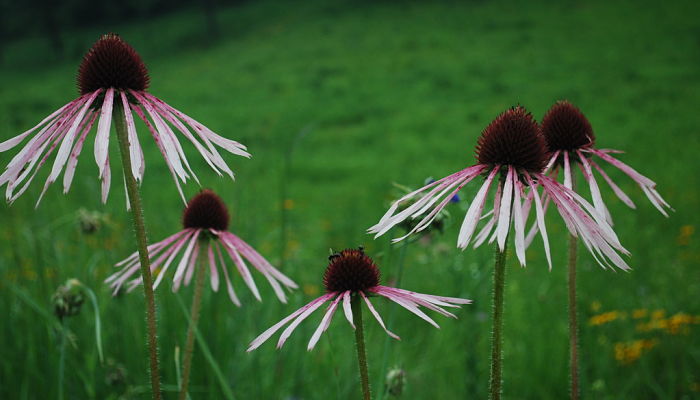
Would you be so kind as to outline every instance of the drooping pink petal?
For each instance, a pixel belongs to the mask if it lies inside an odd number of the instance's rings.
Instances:
[[[598,186],[594,176],[593,177],[592,169],[586,157],[580,151],[576,151],[579,158],[581,168],[584,178],[589,185],[590,190],[593,201],[593,204],[596,210],[600,215],[605,216],[608,223],[612,224],[612,220],[604,203]]]
[[[182,278],[185,272],[185,267],[186,269],[188,263],[190,254],[191,254],[201,232],[201,230],[196,230],[190,239],[184,254],[177,267],[173,281],[176,282]]]
[[[0,152],[4,152],[13,148],[18,144],[22,142],[25,138],[37,129],[42,126],[49,121],[53,119],[57,116],[61,114],[69,108],[74,106],[77,102],[83,101],[86,96],[81,96],[81,97],[68,103],[52,113],[32,128],[26,131],[19,135],[0,143]]]
[[[444,316],[453,318],[457,319],[456,315],[455,315],[443,309],[435,303],[445,304],[450,307],[455,307],[459,308],[459,306],[454,305],[435,300],[427,301],[424,297],[400,292],[392,290],[394,288],[386,287],[382,287],[378,286],[369,291],[382,295],[380,294],[383,292],[387,292],[399,297],[403,298],[408,301],[415,303],[419,306],[423,306]]]
[[[608,184],[619,199],[629,207],[633,209],[636,209],[634,202],[628,197],[602,169],[599,165],[592,160],[589,160],[590,164],[597,170]]]
[[[479,233],[476,237],[473,244],[473,248],[475,249],[485,242],[489,234],[495,225],[499,215],[501,198],[502,196],[502,185],[497,185],[496,193],[494,197],[494,205],[492,210],[482,216],[482,219],[488,215],[492,215],[488,222],[484,225]],[[494,234],[489,241],[490,244],[495,240],[496,236],[496,232],[494,230]]]
[[[513,205],[513,222],[514,226],[516,254],[522,267],[526,265],[524,238],[524,230],[525,230],[521,206],[522,185],[518,179],[517,174],[514,174],[512,178],[514,188]]]
[[[353,319],[353,315],[351,305],[351,291],[347,290],[349,291],[345,291],[342,295],[343,299],[343,308],[344,314],[347,320],[353,328],[354,329],[356,328],[355,327]]]
[[[416,212],[411,216],[414,218],[426,212],[435,202],[438,198],[443,198],[442,201],[409,232],[401,238],[392,239],[394,243],[400,241],[416,232],[419,232],[428,227],[444,208],[461,189],[475,177],[474,175],[466,175],[462,180],[457,180],[449,185],[422,208]],[[445,196],[449,191],[449,194]]]
[[[54,182],[60,173],[68,158],[74,141],[78,131],[79,126],[82,121],[85,114],[101,90],[97,90],[89,97],[87,101],[82,107],[65,136],[59,148],[51,171],[47,180],[48,184]]]
[[[132,174],[136,180],[138,182],[142,181],[145,168],[145,164],[143,152],[139,142],[133,117],[129,103],[125,92],[120,90],[120,95],[126,124],[129,144],[129,149],[131,164],[131,168]]]
[[[65,114],[59,117],[55,124],[47,125],[48,129],[39,133],[36,137],[31,140],[10,163],[7,170],[0,179],[0,181],[7,181],[6,199],[11,203],[20,196],[28,187],[33,180],[40,169],[48,159],[58,145],[65,137],[69,129],[77,118],[79,111],[84,103],[78,103],[74,108],[67,110]],[[31,173],[32,173],[23,186],[18,192],[14,193],[14,189]],[[31,172],[38,160],[39,162],[33,173]],[[50,144],[50,147],[42,157],[43,152]],[[79,128],[80,130],[86,123],[82,122]]]
[[[64,175],[63,186],[64,184],[64,194],[68,193],[74,176],[78,161],[78,157],[82,150],[83,145],[87,137],[87,135],[91,129],[97,116],[97,113],[92,113],[88,122],[83,129],[71,153]]]
[[[194,130],[202,139],[211,141],[230,152],[250,159],[250,154],[246,152],[246,146],[243,145],[235,141],[222,137],[212,131],[205,126],[178,110],[159,99],[151,95],[151,100],[154,102],[158,102],[168,110],[182,120]]]
[[[265,274],[269,274],[276,279],[289,288],[294,289],[298,288],[297,284],[273,266],[261,255],[252,247],[233,233],[227,232],[227,236],[233,240],[236,246],[244,257],[252,263],[256,269]]]
[[[405,297],[400,296],[389,291],[382,291],[377,293],[385,297],[398,304],[427,322],[439,329],[439,325],[427,315],[419,309],[415,303],[409,300]]]
[[[109,156],[105,161],[105,165],[103,169],[102,175],[101,196],[102,204],[106,203],[108,196],[109,191],[111,182],[111,172],[109,164]]]
[[[221,169],[233,178],[233,174],[218,153],[211,152],[204,148],[181,121],[174,116],[167,108],[163,106],[163,102],[158,99],[154,96],[144,92],[144,96],[150,100],[152,105],[155,106],[159,113],[163,117],[179,130],[195,147],[213,170],[219,175],[221,175],[219,168]]]
[[[51,136],[46,138],[46,140],[39,148],[35,150],[34,156],[30,157],[26,160],[29,164],[24,167],[24,171],[10,180],[7,189],[7,199],[12,202],[24,193],[54,150],[60,141],[64,138],[67,131],[66,129],[54,129],[46,133]],[[51,145],[39,162],[31,176],[26,181],[22,187],[15,193],[13,193],[14,188],[24,180],[29,175],[37,161],[45,149],[50,143]],[[87,116],[79,126],[79,130],[89,131],[94,120],[92,116]],[[78,113],[74,113],[66,119],[61,122],[71,125]]]
[[[278,349],[282,347],[288,338],[298,325],[323,304],[324,304],[326,300],[330,300],[334,297],[340,294],[337,292],[333,292],[321,297],[327,298],[307,308],[297,317],[291,323],[281,334],[276,346]]]
[[[406,195],[394,202],[387,212],[380,220],[377,224],[368,229],[368,233],[374,233],[376,237],[381,236],[393,227],[405,220],[410,216],[415,216],[419,214],[419,210],[425,211],[429,208],[443,195],[452,187],[462,182],[470,180],[479,174],[485,167],[480,165],[468,168],[431,183],[421,188]],[[431,189],[414,203],[395,215],[394,214],[402,202],[410,199],[419,194]]]
[[[335,292],[322,295],[294,312],[277,323],[265,331],[253,340],[246,351],[250,352],[258,348],[263,343],[268,340],[271,336],[290,321],[309,310],[312,312],[318,308],[330,298],[339,294],[336,292]]]
[[[224,236],[220,236],[220,241],[223,245],[224,248],[234,262],[245,283],[249,288],[257,300],[261,302],[261,297],[258,289],[248,268],[235,247],[235,244],[230,241],[228,237]]]
[[[481,215],[489,188],[499,168],[498,166],[494,167],[476,195],[469,208],[461,226],[458,238],[458,247],[463,249],[467,247],[469,243]]]
[[[216,250],[219,261],[222,267],[222,269],[227,286],[227,290],[229,297],[234,304],[239,307],[242,305],[236,295],[230,279],[229,274],[224,261],[221,250],[218,243],[215,243]]]
[[[502,252],[505,248],[505,242],[509,232],[510,222],[512,218],[511,213],[513,190],[513,181],[514,169],[512,166],[508,166],[508,172],[506,176],[499,214],[498,223],[496,227],[497,233],[497,239],[498,247]]]
[[[397,340],[401,340],[399,336],[388,330],[383,320],[380,315],[373,306],[368,297],[364,293],[363,291],[359,291],[359,293],[365,302],[371,313],[380,325],[385,331],[389,336]]]
[[[564,151],[563,153],[564,157],[564,186],[569,189],[573,189],[573,180],[569,157],[569,153],[568,151]]]
[[[420,293],[398,288],[394,288],[383,286],[376,286],[379,288],[388,289],[400,293],[423,299],[438,305],[450,307],[460,307],[455,304],[470,304],[474,302],[469,299],[431,295]],[[454,304],[447,304],[452,303]]]
[[[209,244],[207,251],[208,251],[208,258],[210,270],[210,279],[211,287],[214,292],[217,292],[219,287],[219,278],[212,244]],[[223,265],[222,268],[226,268]]]
[[[149,115],[155,126],[155,130],[154,134],[159,137],[165,151],[165,155],[167,159],[177,175],[184,184],[189,176],[184,169],[179,151],[169,132],[169,128],[161,118],[158,113],[148,101],[137,91],[130,90],[130,93],[136,97]]]
[[[105,93],[104,100],[101,108],[100,117],[94,144],[94,148],[95,160],[99,169],[99,177],[103,178],[103,170],[105,166],[108,155],[109,136],[111,124],[114,92],[114,88],[108,88]]]
[[[307,347],[307,351],[311,351],[315,346],[318,342],[322,333],[326,331],[335,312],[339,302],[343,296],[338,295],[335,299],[329,306],[321,321],[319,325],[312,336],[309,342]]]
[[[157,131],[153,126],[140,108],[133,105],[130,105],[132,109],[146,125],[164,159],[174,181],[181,198],[186,205],[187,201],[185,197],[177,175],[171,163]]]
[[[546,256],[550,271],[552,267],[550,250],[544,217],[544,212],[539,195],[537,191],[537,186],[527,172],[525,172],[525,176],[530,187],[532,191],[535,204],[537,225],[542,238]]]

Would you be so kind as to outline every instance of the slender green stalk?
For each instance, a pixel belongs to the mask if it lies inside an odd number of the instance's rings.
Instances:
[[[505,264],[507,249],[507,237],[503,251],[500,251],[496,245],[495,257],[494,278],[493,307],[492,349],[491,358],[490,389],[490,399],[497,400],[501,399],[502,389],[502,346],[503,324],[504,302],[505,274]]]
[[[141,200],[137,183],[132,173],[126,124],[124,110],[120,101],[115,101],[113,108],[113,119],[117,134],[129,202],[132,213],[136,242],[141,269],[146,306],[146,315],[148,342],[150,361],[150,376],[153,400],[161,400],[161,395],[158,354],[157,333],[156,308],[147,245],[146,231]]]
[[[577,253],[578,238],[570,233],[568,248],[568,311],[569,333],[570,373],[570,394],[572,400],[578,400],[580,395],[579,384],[578,338],[578,322],[577,315],[576,292]],[[575,177],[572,177],[572,183],[575,190]]]
[[[61,329],[60,333],[61,337],[60,350],[60,354],[58,374],[58,400],[64,400],[64,386],[65,366],[66,344],[67,340],[67,336],[65,324],[65,319],[61,317]]]
[[[355,326],[355,335],[358,360],[363,396],[363,400],[370,400],[371,398],[367,363],[364,336],[364,332],[362,316],[361,298],[359,294],[355,294],[351,302],[351,306],[353,314],[353,322]]]
[[[206,260],[207,256],[206,247],[208,243],[208,238],[204,238],[199,242],[200,249],[197,261],[195,265],[196,270],[195,285],[195,289],[190,313],[191,317],[186,340],[184,355],[182,381],[179,397],[180,400],[186,400],[190,374],[196,328],[198,323],[201,307],[201,301],[206,273]]]

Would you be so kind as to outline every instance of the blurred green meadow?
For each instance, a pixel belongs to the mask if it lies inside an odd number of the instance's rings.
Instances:
[[[236,174],[235,182],[216,176],[188,143],[182,144],[203,185],[222,194],[232,213],[231,229],[302,286],[285,305],[278,302],[269,286],[260,284],[264,302],[257,303],[235,272],[235,285],[244,307],[234,307],[224,291],[205,290],[200,331],[221,375],[197,346],[190,393],[194,399],[298,399],[347,399],[360,397],[352,329],[338,314],[316,349],[308,353],[305,347],[322,314],[318,311],[299,327],[280,351],[271,341],[252,353],[245,352],[248,343],[262,331],[323,292],[322,277],[330,250],[363,245],[381,268],[385,285],[396,281],[400,247],[389,243],[400,231],[375,240],[364,232],[385,212],[394,191],[392,182],[417,187],[428,177],[439,178],[473,163],[473,148],[482,129],[505,108],[521,103],[539,119],[555,100],[568,99],[581,107],[593,125],[599,147],[625,150],[620,158],[657,182],[659,191],[675,209],[668,219],[656,212],[632,181],[613,168],[607,171],[638,205],[631,211],[602,184],[620,239],[630,252],[631,273],[602,270],[584,250],[580,250],[579,295],[583,399],[700,399],[700,194],[698,175],[700,143],[700,8],[695,1],[648,1],[514,2],[498,0],[466,2],[254,2],[218,9],[220,37],[210,38],[200,9],[174,11],[160,17],[70,31],[64,35],[68,55],[58,62],[44,39],[34,36],[6,44],[0,69],[0,141],[19,134],[76,96],[75,74],[82,55],[102,33],[117,32],[138,50],[151,71],[150,92],[225,136],[246,144],[254,158],[225,157]],[[0,399],[57,398],[61,338],[50,297],[69,277],[80,280],[98,294],[105,362],[98,361],[93,308],[86,300],[79,315],[65,319],[69,331],[64,388],[66,399],[128,399],[149,397],[142,290],[113,297],[103,280],[114,271],[113,265],[135,250],[115,144],[111,141],[113,184],[107,205],[100,204],[98,173],[88,139],[70,193],[63,196],[60,182],[51,186],[37,210],[34,205],[50,168],[46,165],[29,190],[12,205],[0,204]],[[382,329],[366,316],[370,379],[379,398],[387,369],[401,368],[405,373],[404,399],[487,398],[493,250],[486,246],[461,252],[456,249],[457,230],[477,186],[472,184],[460,192],[462,202],[449,206],[452,218],[444,234],[434,234],[408,246],[401,287],[421,292],[474,299],[452,321],[437,315],[438,331],[408,312],[377,300],[379,311],[403,341],[390,343]],[[549,272],[539,238],[529,250],[526,269],[509,256],[506,286],[504,393],[510,399],[560,399],[568,396],[565,225],[550,211],[548,225],[555,267]],[[150,241],[157,241],[179,230],[183,205],[161,156],[144,127],[138,127],[147,162],[142,191]],[[176,357],[184,342],[192,286],[173,294],[166,279],[157,292],[162,377],[167,399],[175,396],[177,386]],[[99,213],[97,230],[87,234],[80,226],[80,210]],[[187,197],[200,190],[193,180],[185,189]],[[3,168],[17,150],[0,154]]]

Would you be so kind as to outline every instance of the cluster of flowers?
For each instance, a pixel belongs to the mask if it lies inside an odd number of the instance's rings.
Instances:
[[[552,266],[545,214],[551,203],[571,233],[579,238],[601,266],[629,269],[622,255],[628,254],[612,229],[612,218],[602,198],[593,170],[603,178],[622,201],[630,207],[635,205],[592,157],[598,158],[621,170],[638,184],[654,206],[665,215],[668,206],[655,189],[655,183],[612,156],[618,151],[596,148],[592,127],[581,112],[569,102],[558,102],[548,112],[539,125],[524,107],[518,106],[504,111],[483,130],[475,148],[476,163],[400,197],[370,230],[377,238],[397,226],[407,227],[407,234],[394,240],[398,241],[428,228],[467,184],[479,180],[479,188],[470,203],[457,237],[457,246],[462,249],[493,241],[502,253],[512,230],[515,252],[521,265],[526,265],[525,251],[538,232],[542,238],[548,264]],[[0,177],[0,185],[6,185],[6,199],[12,203],[24,192],[51,155],[56,154],[39,200],[65,169],[63,180],[64,193],[69,190],[84,143],[95,124],[94,155],[102,185],[102,201],[107,201],[111,178],[108,147],[112,122],[124,125],[128,139],[129,173],[139,182],[143,181],[145,162],[134,120],[133,113],[145,124],[163,157],[184,201],[185,197],[180,184],[191,177],[199,182],[186,157],[176,133],[189,140],[211,168],[219,174],[234,175],[216,148],[250,158],[242,144],[217,134],[190,117],[147,92],[149,79],[145,65],[135,50],[117,35],[109,34],[100,38],[84,57],[78,73],[79,97],[57,110],[31,129],[0,144],[0,152],[10,150],[26,139],[31,138],[9,163]],[[245,284],[259,301],[261,296],[245,260],[267,280],[280,301],[286,302],[285,289],[297,289],[296,283],[270,264],[262,255],[229,230],[229,215],[223,200],[211,190],[203,190],[188,202],[183,213],[182,230],[148,247],[151,272],[157,275],[153,287],[158,287],[179,255],[181,260],[173,270],[173,290],[190,283],[200,259],[206,260],[212,290],[218,291],[221,271],[231,301],[240,306],[223,253],[232,261]],[[456,317],[445,309],[471,303],[467,299],[429,295],[381,285],[379,268],[361,248],[344,250],[331,255],[323,279],[326,292],[268,329],[250,343],[248,351],[254,350],[287,324],[277,343],[280,348],[299,324],[322,305],[331,302],[308,344],[309,351],[314,347],[342,302],[343,314],[354,329],[357,323],[353,310],[363,303],[389,336],[398,339],[386,326],[370,299],[374,296],[388,299],[437,327],[437,323],[422,311],[421,307],[449,317]],[[125,284],[130,290],[141,284],[139,255],[135,253],[116,265],[122,269],[106,280],[116,294]],[[574,165],[578,165],[590,189],[593,205],[575,191],[572,175]],[[525,232],[530,214],[534,214],[532,228]],[[563,169],[563,184],[556,180]],[[478,232],[480,220],[486,220]]]

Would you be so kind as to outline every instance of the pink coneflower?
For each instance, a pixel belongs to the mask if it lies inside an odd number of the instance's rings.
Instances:
[[[373,295],[384,297],[394,302],[420,317],[435,327],[439,327],[437,323],[418,308],[422,306],[446,316],[457,317],[440,307],[460,307],[455,304],[470,304],[471,300],[430,295],[379,285],[380,273],[377,266],[369,256],[361,249],[346,249],[329,257],[329,264],[324,274],[323,281],[327,292],[291,314],[264,332],[252,341],[247,351],[251,351],[257,348],[285,325],[291,322],[281,335],[277,343],[277,348],[281,348],[287,339],[300,323],[327,302],[332,302],[327,308],[320,324],[309,341],[307,349],[312,350],[329,325],[334,314],[342,300],[343,312],[350,325],[356,328],[351,302],[364,302],[381,327],[393,338],[400,339],[398,336],[388,330],[369,298]]]
[[[609,185],[620,200],[632,209],[636,207],[632,201],[591,157],[596,156],[622,171],[638,184],[649,200],[664,216],[668,216],[665,208],[671,209],[670,205],[665,201],[655,189],[656,183],[610,155],[622,152],[617,150],[595,148],[595,136],[589,121],[579,109],[568,101],[557,101],[544,116],[541,126],[547,147],[550,154],[548,164],[552,168],[554,176],[563,167],[564,185],[568,188],[572,188],[573,177],[572,164],[577,164],[580,168],[584,178],[589,186],[595,208],[611,222],[610,215],[603,201],[598,185],[594,176],[593,169],[597,171]]]
[[[656,184],[633,169],[610,155],[620,151],[594,148],[595,137],[591,124],[579,109],[567,101],[557,101],[544,116],[541,126],[542,133],[549,153],[548,169],[555,180],[562,168],[564,186],[575,191],[577,190],[576,180],[572,166],[578,165],[589,187],[595,209],[602,216],[612,225],[612,218],[602,198],[601,193],[593,173],[593,169],[597,170],[610,186],[621,201],[630,207],[635,208],[634,203],[614,182],[593,159],[594,155],[613,165],[632,178],[642,189],[651,202],[664,216],[668,216],[665,208],[671,208],[655,189]],[[571,400],[577,400],[580,394],[579,381],[578,321],[576,300],[577,248],[577,238],[573,236],[569,238],[568,259],[568,305]],[[537,228],[534,224],[526,241],[527,247]]]
[[[148,247],[152,274],[157,272],[154,289],[161,283],[175,259],[182,253],[180,261],[176,267],[173,279],[173,291],[177,291],[182,284],[188,285],[192,278],[199,252],[205,252],[209,271],[211,287],[214,291],[218,291],[220,279],[219,267],[223,274],[230,300],[238,306],[241,304],[234,290],[223,255],[224,251],[230,257],[245,283],[257,299],[261,299],[258,288],[245,262],[244,258],[267,279],[280,301],[286,302],[286,296],[282,286],[292,289],[298,288],[294,282],[275,268],[255,250],[236,235],[228,231],[229,215],[226,207],[220,197],[210,190],[204,190],[189,201],[184,211],[182,221],[184,229],[165,239]],[[122,270],[109,277],[106,281],[116,294],[129,279],[135,277],[128,284],[129,291],[142,283],[142,278],[137,276],[140,266],[138,254],[134,254],[115,265]]]
[[[478,176],[485,176],[485,180],[471,203],[460,229],[457,245],[464,250],[474,239],[474,247],[481,245],[490,237],[490,242],[496,240],[499,249],[503,252],[512,222],[514,228],[516,253],[521,265],[525,265],[525,225],[533,199],[535,204],[537,225],[543,240],[547,259],[551,269],[551,258],[544,217],[543,202],[538,191],[539,186],[543,191],[543,197],[552,201],[571,232],[580,237],[601,265],[609,265],[608,260],[621,269],[629,268],[617,252],[627,253],[606,221],[585,199],[542,173],[547,161],[545,145],[537,124],[523,107],[518,106],[503,112],[482,132],[476,147],[477,164],[438,180],[406,195],[395,202],[377,224],[370,228],[368,232],[381,236],[395,226],[408,218],[417,218],[427,213],[407,235],[393,240],[398,242],[411,234],[425,229],[460,189]],[[483,213],[489,192],[495,190],[492,212]],[[398,212],[402,203],[416,197],[421,197],[416,202]],[[474,236],[479,220],[489,218],[478,235]]]
[[[178,131],[193,144],[209,165],[221,176],[221,170],[233,178],[233,173],[224,161],[214,145],[218,146],[234,154],[250,157],[244,145],[218,135],[190,117],[147,92],[149,81],[147,69],[137,52],[116,34],[108,34],[102,36],[85,55],[79,68],[77,83],[80,96],[51,114],[33,128],[0,144],[0,153],[11,149],[38,130],[25,146],[10,162],[0,177],[0,185],[7,184],[6,199],[11,202],[18,198],[27,188],[41,167],[58,147],[52,167],[38,201],[37,206],[49,185],[56,181],[65,167],[63,182],[64,194],[70,189],[80,153],[91,129],[97,123],[94,145],[94,153],[102,185],[102,202],[107,200],[111,179],[109,155],[110,128],[115,110],[115,118],[124,116],[128,133],[131,172],[138,182],[143,179],[145,163],[132,113],[144,122],[163,156],[184,202],[184,196],[178,180],[184,182],[191,176],[197,179],[174,132]]]

